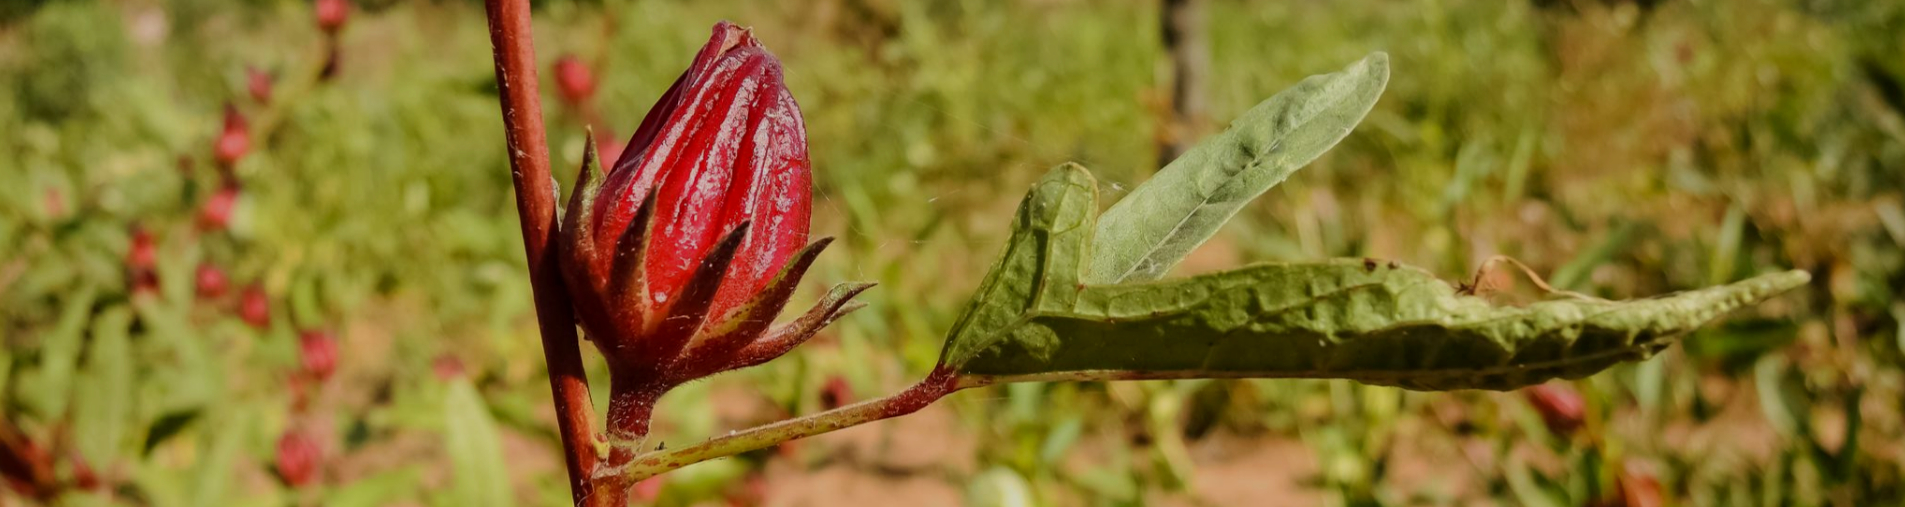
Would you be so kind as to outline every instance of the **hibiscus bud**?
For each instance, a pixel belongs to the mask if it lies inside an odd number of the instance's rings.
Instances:
[[[137,293],[156,292],[158,283],[156,272],[157,257],[156,242],[151,233],[142,227],[133,226],[126,262],[132,292]]]
[[[1522,390],[1528,401],[1537,411],[1550,431],[1558,435],[1567,435],[1582,426],[1585,416],[1585,401],[1580,393],[1566,384],[1549,383],[1533,386]]]
[[[141,226],[132,226],[130,245],[127,258],[127,263],[130,268],[137,270],[150,270],[156,267],[157,259],[156,242],[152,234]]]
[[[52,187],[44,188],[43,195],[43,210],[48,218],[55,220],[64,219],[67,214],[67,208],[64,195],[58,188]]]
[[[203,263],[198,266],[196,273],[196,287],[197,295],[203,299],[213,299],[222,296],[228,289],[229,281],[224,271],[211,263]]]
[[[269,298],[261,287],[255,283],[246,287],[240,297],[238,312],[241,319],[256,328],[263,329],[269,326],[270,320],[270,305]]]
[[[594,94],[596,85],[591,69],[572,55],[564,55],[558,59],[554,66],[554,72],[560,96],[569,106],[579,108]]]
[[[233,167],[248,152],[250,145],[250,139],[247,119],[233,106],[228,104],[225,109],[224,120],[222,130],[215,143],[214,150],[214,159],[223,167]]]
[[[276,463],[277,471],[285,483],[294,488],[300,488],[312,484],[318,479],[323,459],[322,452],[315,438],[301,431],[293,429],[283,434],[277,444]]]
[[[432,362],[432,368],[433,372],[438,379],[444,381],[450,381],[461,377],[466,374],[465,367],[462,361],[455,356],[447,354],[436,357]]]
[[[316,0],[314,8],[316,20],[320,29],[328,34],[334,34],[340,30],[348,19],[351,8],[348,0]]]
[[[221,187],[208,198],[201,208],[198,220],[201,229],[211,231],[222,230],[228,227],[232,212],[238,198],[238,187],[228,184]]]
[[[852,388],[844,378],[836,375],[829,378],[823,386],[820,395],[820,401],[823,407],[829,410],[852,403],[854,399]]]
[[[272,75],[249,65],[246,69],[248,91],[253,100],[260,104],[269,104],[272,95],[273,81]]]
[[[828,238],[806,245],[811,203],[810,165],[802,115],[783,82],[782,65],[747,30],[722,21],[689,67],[652,109],[604,178],[596,176],[599,159],[592,141],[561,228],[561,265],[586,334],[611,363],[611,381],[658,391],[718,372],[759,364],[787,352],[835,318],[857,307],[849,299],[869,285],[843,285],[795,323],[768,329]]]
[[[328,332],[320,330],[308,330],[300,333],[300,356],[302,367],[307,374],[320,381],[328,379],[335,370],[337,362],[337,346],[335,338]]]

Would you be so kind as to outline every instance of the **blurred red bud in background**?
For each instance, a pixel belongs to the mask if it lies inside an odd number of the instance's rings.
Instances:
[[[201,229],[210,231],[223,230],[229,226],[231,215],[238,198],[238,187],[229,184],[220,187],[203,205],[198,218]]]
[[[301,363],[305,372],[317,380],[322,381],[330,378],[336,368],[338,351],[336,340],[332,334],[323,330],[306,330],[300,334],[300,355]]]
[[[316,20],[319,28],[328,34],[334,34],[340,30],[348,20],[351,8],[348,0],[316,0],[314,8]]]
[[[1525,388],[1523,392],[1528,401],[1540,415],[1550,431],[1558,435],[1567,435],[1580,428],[1584,422],[1586,409],[1585,400],[1579,392],[1567,384],[1555,383],[1548,383]]]
[[[258,103],[263,104],[269,103],[272,95],[273,85],[273,78],[270,74],[255,67],[247,67],[246,71],[247,79],[247,89],[252,99]]]
[[[562,55],[554,65],[554,72],[560,96],[566,104],[572,107],[579,108],[591,98],[596,88],[595,78],[590,68],[572,55]],[[614,160],[614,158],[603,156],[608,160]]]
[[[264,290],[255,283],[246,287],[241,295],[238,310],[240,318],[255,328],[263,329],[269,326],[270,320],[270,301]]]
[[[234,105],[226,104],[222,131],[214,143],[214,158],[222,167],[231,168],[248,152],[250,146],[249,126],[247,120]]]
[[[197,296],[204,299],[214,299],[222,296],[228,291],[229,281],[223,270],[210,263],[203,263],[198,266],[195,279]]]
[[[280,476],[287,485],[297,488],[315,483],[319,476],[322,463],[322,451],[315,439],[302,431],[292,430],[282,435],[277,444],[276,465]]]

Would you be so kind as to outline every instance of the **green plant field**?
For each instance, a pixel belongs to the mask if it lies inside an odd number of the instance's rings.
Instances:
[[[1583,427],[1557,431],[1523,393],[1419,393],[1342,381],[1218,380],[1004,385],[958,394],[918,414],[683,469],[645,483],[640,496],[659,505],[1649,505],[1621,495],[1650,477],[1671,505],[1901,505],[1905,497],[1905,58],[1905,3],[1884,0],[1576,2],[1458,0],[1295,2],[1208,0],[1209,67],[1199,136],[1307,75],[1334,71],[1375,50],[1389,53],[1392,76],[1376,108],[1342,143],[1245,210],[1173,272],[1192,275],[1256,262],[1362,257],[1419,266],[1461,280],[1495,254],[1521,258],[1557,288],[1610,298],[1640,298],[1801,268],[1814,274],[1809,286],[1711,325],[1653,359],[1569,384],[1587,400]],[[569,501],[506,163],[490,44],[480,1],[359,0],[338,38],[335,74],[319,80],[327,49],[308,2],[289,0],[3,0],[0,15],[0,447],[43,451],[60,491],[37,497],[10,472],[0,505],[563,505]],[[838,281],[878,281],[861,309],[779,362],[683,386],[663,399],[653,438],[671,447],[905,388],[935,365],[948,327],[995,257],[1021,194],[1048,168],[1072,160],[1092,169],[1107,205],[1155,171],[1170,100],[1157,2],[1064,0],[933,2],[865,0],[679,2],[604,0],[535,3],[552,159],[565,194],[581,161],[587,115],[558,101],[547,65],[570,53],[596,69],[600,136],[625,139],[722,18],[747,26],[782,59],[806,118],[815,174],[814,232],[840,239],[810,273],[796,308]],[[202,209],[224,183],[213,153],[226,103],[250,119],[250,151],[229,173],[239,189],[228,227],[207,227]],[[281,435],[309,434],[320,451],[315,482],[294,487],[279,460]],[[336,336],[336,374],[322,381],[302,375],[301,335],[315,329]],[[138,229],[154,239],[156,287],[128,267]],[[270,318],[258,326],[240,317],[246,287],[263,291]],[[269,103],[247,94],[247,66],[276,76]],[[227,290],[201,295],[200,265],[228,275]],[[593,382],[607,381],[598,354],[585,345]]]

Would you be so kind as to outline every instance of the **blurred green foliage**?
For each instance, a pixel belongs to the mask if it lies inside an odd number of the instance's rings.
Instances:
[[[1338,147],[1246,210],[1178,270],[1190,274],[1258,261],[1358,256],[1403,260],[1455,278],[1496,253],[1524,259],[1563,288],[1625,299],[1720,283],[1789,267],[1814,272],[1813,286],[1712,327],[1656,359],[1577,383],[1590,407],[1584,429],[1556,435],[1519,395],[1409,393],[1342,382],[1224,381],[1006,386],[956,396],[924,414],[666,475],[658,502],[907,502],[988,505],[1474,505],[1583,505],[1607,498],[1633,470],[1656,477],[1667,496],[1687,505],[1875,505],[1905,500],[1905,302],[1905,62],[1905,3],[1875,0],[1616,2],[1209,2],[1206,133],[1281,88],[1379,49],[1392,54],[1393,81],[1367,121]],[[361,2],[343,36],[337,77],[313,81],[324,52],[307,3],[284,0],[65,1],[0,3],[0,251],[0,398],[8,424],[60,456],[61,480],[78,480],[82,461],[108,486],[65,493],[72,505],[457,505],[466,497],[554,505],[567,499],[525,280],[481,8],[473,2]],[[1003,239],[1014,202],[1044,169],[1071,160],[1092,168],[1110,201],[1154,170],[1156,140],[1169,106],[1155,4],[1135,1],[941,2],[829,0],[807,3],[608,1],[537,3],[541,60],[572,52],[598,68],[598,104],[615,134],[626,135],[721,18],[749,25],[782,58],[809,125],[817,179],[816,231],[843,238],[809,279],[878,281],[868,308],[781,362],[685,387],[664,402],[657,438],[677,442],[821,408],[821,385],[838,376],[863,398],[898,390],[933,364],[946,328]],[[234,171],[243,191],[229,231],[201,230],[193,217],[218,180],[209,153],[226,102],[253,118],[253,150]],[[294,491],[274,477],[274,442],[292,427],[317,432],[327,448],[322,485]],[[234,317],[235,297],[197,298],[192,273],[202,262],[224,267],[236,285],[259,284],[272,299],[272,324],[256,330]],[[341,341],[339,375],[321,386],[297,385],[297,330],[335,329]],[[132,295],[124,263],[135,223],[158,238],[158,292]],[[558,181],[570,181],[583,145],[580,114],[559,107],[547,102]],[[280,88],[270,105],[246,98],[245,67],[274,72]]]

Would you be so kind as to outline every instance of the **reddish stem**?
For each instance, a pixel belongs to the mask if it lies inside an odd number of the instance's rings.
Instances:
[[[555,192],[552,181],[538,88],[529,0],[485,0],[495,65],[518,211],[537,316],[573,498],[577,505],[596,501],[589,478],[597,462],[591,416],[593,411],[581,357],[572,307],[554,255],[549,255],[555,232]]]

